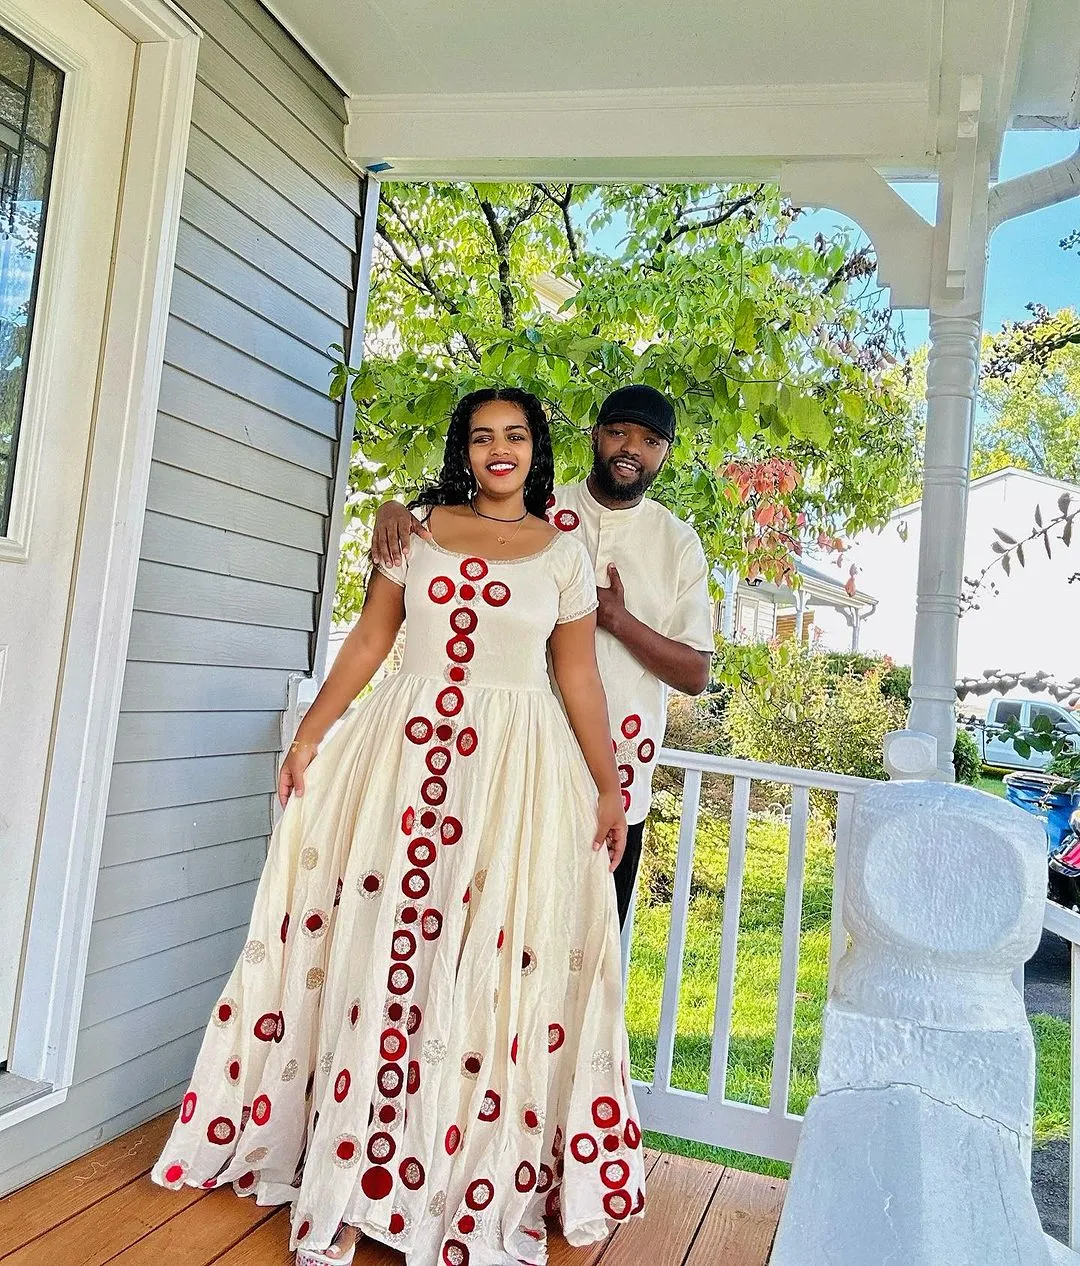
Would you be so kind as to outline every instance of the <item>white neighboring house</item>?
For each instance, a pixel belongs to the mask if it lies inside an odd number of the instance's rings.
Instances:
[[[877,610],[878,599],[859,587],[852,593],[847,592],[842,576],[801,559],[795,564],[801,585],[796,589],[764,581],[752,582],[740,580],[734,592],[734,602],[723,601],[716,607],[715,628],[718,633],[744,641],[797,640],[827,649],[861,650],[861,624]],[[827,641],[819,635],[823,622],[826,618],[837,635]],[[725,578],[718,574],[717,579],[723,586]]]
[[[1038,540],[1024,549],[1025,566],[1013,564],[1009,577],[995,566],[973,607],[960,620],[956,677],[980,677],[988,669],[1027,672],[1042,670],[1065,682],[1080,673],[1077,629],[1080,618],[1080,581],[1070,583],[1070,577],[1080,572],[1080,550],[1054,541],[1049,559]],[[915,620],[915,601],[922,518],[920,501],[896,511],[884,530],[859,534],[853,541],[848,556],[859,568],[859,581],[878,596],[878,610],[867,644],[903,663],[912,663]],[[994,559],[995,527],[1021,541],[1035,528],[1034,513],[1039,506],[1045,523],[1058,514],[1057,501],[1065,493],[1080,504],[1080,487],[1011,467],[971,481],[963,573],[974,578]],[[844,627],[832,613],[823,612],[816,620],[828,645],[843,645]],[[998,592],[991,591],[989,580],[996,582]]]

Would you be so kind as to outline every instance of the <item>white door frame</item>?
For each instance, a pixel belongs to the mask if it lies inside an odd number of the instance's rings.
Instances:
[[[199,43],[200,30],[169,0],[93,0],[94,6],[138,43],[128,148],[120,200],[96,412],[84,496],[67,637],[9,1071],[40,1085],[40,1096],[0,1114],[0,1130],[63,1101],[72,1082],[96,886],[150,468]],[[15,14],[0,0],[0,20],[28,44],[46,49],[45,34],[23,10]],[[77,95],[79,72],[77,61],[64,68]],[[54,206],[62,226],[63,211],[59,199]]]

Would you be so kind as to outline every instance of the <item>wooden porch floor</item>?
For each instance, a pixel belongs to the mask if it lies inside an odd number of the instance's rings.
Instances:
[[[168,1113],[0,1201],[0,1263],[4,1266],[223,1266],[289,1266],[287,1210],[261,1207],[226,1190],[209,1194],[190,1189],[168,1192],[151,1183],[147,1174],[168,1134],[174,1114]],[[649,1153],[648,1216],[619,1229],[604,1243],[574,1250],[557,1236],[549,1241],[550,1266],[689,1266],[765,1266],[782,1203],[784,1182],[677,1156]],[[403,1266],[403,1256],[385,1247],[367,1244],[357,1253],[356,1266]]]

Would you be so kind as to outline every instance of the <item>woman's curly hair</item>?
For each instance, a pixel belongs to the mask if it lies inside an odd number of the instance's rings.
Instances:
[[[540,400],[533,394],[511,387],[481,389],[465,395],[454,408],[447,432],[442,469],[437,479],[422,488],[409,508],[469,505],[478,490],[468,456],[471,421],[476,411],[483,405],[497,401],[514,404],[521,410],[530,431],[533,445],[532,462],[523,490],[526,511],[537,517],[545,518],[554,483],[554,465],[549,423]]]

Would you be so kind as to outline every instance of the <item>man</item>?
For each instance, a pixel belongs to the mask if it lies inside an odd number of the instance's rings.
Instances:
[[[602,404],[592,435],[594,462],[587,480],[555,488],[548,519],[559,529],[580,536],[595,564],[598,593],[597,659],[606,694],[629,827],[626,850],[615,875],[620,924],[625,923],[635,887],[655,763],[664,735],[669,688],[697,696],[708,684],[713,638],[705,554],[694,530],[645,494],[668,458],[675,435],[675,411],[663,393],[645,385],[631,385],[612,392]],[[424,536],[427,530],[398,503],[387,503],[378,511],[372,545],[373,558],[386,565],[399,562],[413,532]]]

